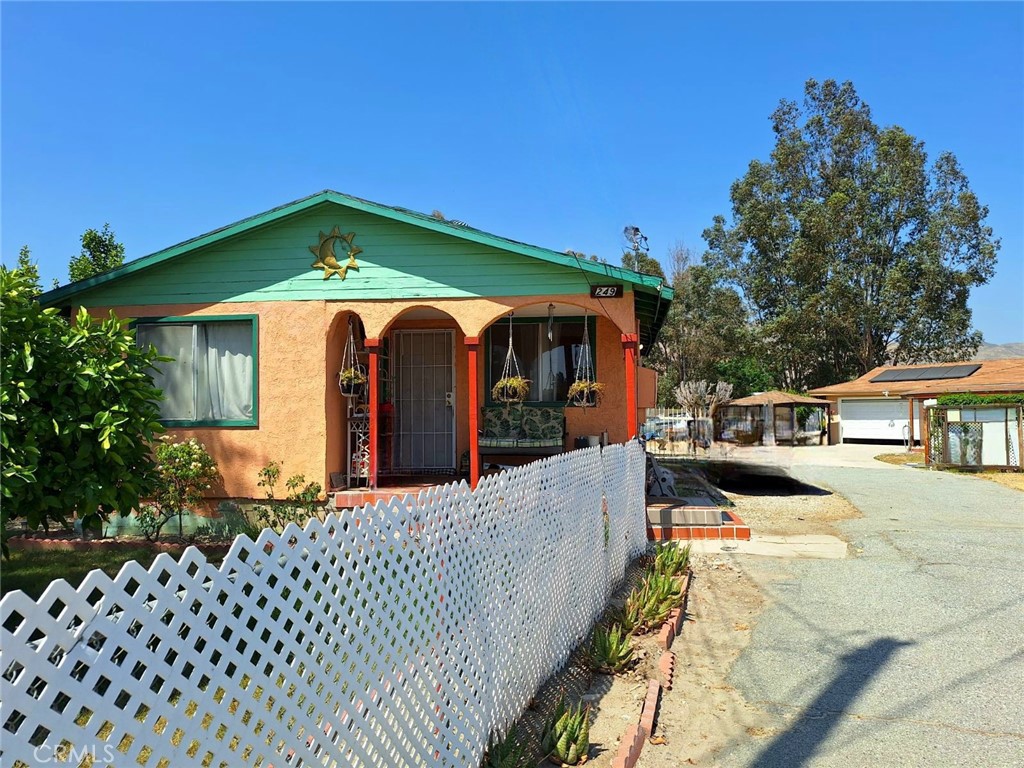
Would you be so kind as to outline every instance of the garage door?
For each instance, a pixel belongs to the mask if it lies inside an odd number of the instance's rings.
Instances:
[[[855,400],[840,400],[839,407],[841,434],[841,440],[894,441],[902,441],[906,439],[905,429],[908,424],[908,401],[892,399],[857,399]],[[919,419],[915,418],[915,438],[920,440]]]

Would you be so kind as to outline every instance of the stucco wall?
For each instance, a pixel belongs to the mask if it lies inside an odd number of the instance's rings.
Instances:
[[[119,317],[190,316],[245,314],[258,314],[258,427],[205,427],[168,429],[169,434],[184,438],[195,437],[204,443],[218,464],[223,480],[213,495],[225,497],[263,497],[263,490],[257,487],[258,471],[271,460],[277,460],[282,465],[282,480],[294,474],[304,474],[308,482],[326,483],[325,457],[328,422],[325,416],[326,373],[324,363],[327,328],[324,301],[237,303],[212,305],[192,305],[127,306],[114,308]],[[105,316],[110,308],[89,309],[94,315]]]
[[[569,303],[598,313],[605,309],[615,321],[598,315],[595,345],[598,378],[607,386],[600,407],[566,408],[569,449],[578,435],[598,435],[606,429],[612,442],[626,440],[624,356],[619,335],[633,330],[632,293],[620,300],[599,303],[586,296],[547,296],[384,302],[333,302],[315,301],[142,305],[89,308],[94,316],[103,317],[113,308],[121,318],[169,316],[192,317],[253,314],[258,316],[258,427],[205,427],[168,429],[169,434],[184,438],[195,437],[205,444],[218,463],[223,481],[214,490],[215,497],[264,497],[264,491],[257,486],[258,470],[274,459],[282,465],[282,480],[297,473],[328,488],[330,473],[345,471],[345,404],[334,378],[340,368],[350,311],[360,315],[367,337],[376,338],[399,328],[447,328],[455,330],[456,380],[456,463],[468,446],[469,415],[466,335],[482,337],[488,325],[503,319],[509,310],[554,301]],[[402,314],[413,308],[426,306],[446,312],[451,319],[425,320],[402,319]],[[478,375],[480,404],[486,402],[486,349],[481,345]]]

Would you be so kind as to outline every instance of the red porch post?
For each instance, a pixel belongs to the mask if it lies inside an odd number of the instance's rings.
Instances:
[[[369,390],[368,394],[369,406],[369,447],[368,486],[372,489],[377,489],[379,426],[379,362],[378,358],[380,343],[380,338],[367,338],[364,343],[368,351],[368,376]]]
[[[480,477],[479,430],[479,394],[478,355],[480,338],[467,336],[464,340],[467,348],[468,362],[468,389],[469,435],[470,484],[473,489],[477,487]]]
[[[621,342],[624,350],[625,368],[626,401],[627,419],[627,441],[637,437],[637,368],[638,334],[621,334]]]

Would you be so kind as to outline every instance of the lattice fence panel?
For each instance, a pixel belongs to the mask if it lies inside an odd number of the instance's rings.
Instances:
[[[95,570],[76,591],[62,581],[54,582],[37,602],[16,591],[0,602],[2,687],[0,749],[4,766],[33,766],[53,761],[71,765],[212,766],[478,766],[489,735],[507,729],[546,678],[563,664],[588,631],[628,564],[646,545],[643,449],[633,444],[565,453],[484,479],[474,492],[463,484],[448,485],[275,533],[265,529],[255,542],[240,536],[218,569],[191,547],[178,561],[160,554],[148,570],[129,562],[113,580]]]

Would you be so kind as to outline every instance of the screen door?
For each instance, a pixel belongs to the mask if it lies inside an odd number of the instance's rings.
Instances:
[[[395,408],[394,443],[395,469],[406,473],[425,472],[452,472],[455,468],[455,407],[454,332],[450,330],[403,330],[394,332],[393,340]]]

